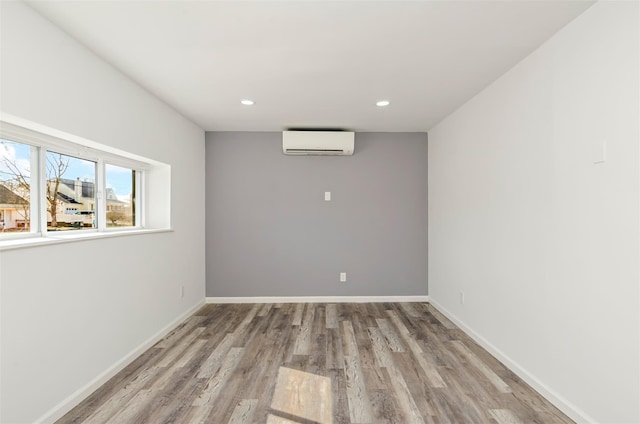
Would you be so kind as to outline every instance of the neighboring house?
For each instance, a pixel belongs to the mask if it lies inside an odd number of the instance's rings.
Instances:
[[[95,185],[94,181],[81,181],[78,177],[75,181],[71,179],[61,179],[58,187],[56,219],[59,224],[81,224],[85,226],[94,226],[96,204]],[[29,201],[15,193],[0,183],[0,231],[24,229],[29,217]],[[131,219],[132,212],[130,202],[119,200],[113,188],[107,188],[105,193],[107,213],[112,212],[121,214],[126,219]]]
[[[87,180],[83,181],[78,178],[75,180],[62,178],[58,187],[58,204],[56,218],[58,223],[72,223],[81,222],[85,225],[92,225],[95,217],[96,203],[96,199],[95,182]],[[112,188],[107,188],[105,193],[106,203],[106,211],[120,212],[126,217],[131,217],[131,208],[130,203],[119,200],[115,192]]]
[[[131,212],[130,207],[130,203],[128,202],[122,201],[118,199],[114,189],[108,187],[105,194],[106,200],[106,208],[107,212],[113,211],[114,212],[120,212],[130,217]]]
[[[93,181],[82,181],[78,178],[75,180],[61,178],[58,188],[58,195],[59,203],[62,207],[58,211],[64,214],[74,214],[79,211],[91,211],[95,210],[95,185]]]
[[[24,228],[29,216],[29,201],[18,195],[0,183],[0,231],[13,230],[19,228]]]

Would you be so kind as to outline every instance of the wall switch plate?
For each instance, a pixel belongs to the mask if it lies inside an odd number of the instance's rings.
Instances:
[[[181,286],[180,289],[180,298],[184,298],[184,286]]]
[[[593,143],[592,150],[592,156],[593,164],[605,163],[607,159],[607,140],[600,140]]]
[[[324,196],[325,201],[330,201],[331,199],[331,192],[326,192],[325,191]]]
[[[464,292],[459,292],[459,300],[460,304],[464,304]]]
[[[341,272],[340,275],[340,282],[345,282],[347,281],[346,272]]]

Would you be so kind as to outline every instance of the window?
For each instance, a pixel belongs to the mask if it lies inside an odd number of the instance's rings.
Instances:
[[[156,229],[168,229],[170,221],[169,207],[170,203],[169,191],[164,187],[170,187],[170,169],[168,165],[153,161],[146,162],[137,156],[70,135],[68,140],[61,138],[56,130],[46,129],[45,133],[39,132],[43,127],[33,124],[37,131],[0,121],[0,240],[34,236],[53,236],[68,237],[79,232],[83,233],[140,229],[148,222]],[[144,207],[142,199],[150,203],[150,208]],[[146,211],[152,211],[150,216],[145,215]],[[7,246],[17,245],[13,242]]]
[[[105,173],[106,189],[105,193],[106,205],[106,227],[130,227],[136,225],[136,171],[132,169],[109,164],[105,164]]]
[[[0,230],[3,235],[17,233],[30,232],[32,219],[31,196],[31,171],[34,148],[28,145],[0,138]]]
[[[96,216],[91,210],[91,204],[96,201],[96,162],[78,158],[51,151],[46,151],[46,174],[45,191],[47,214],[47,231],[62,231],[97,228]]]

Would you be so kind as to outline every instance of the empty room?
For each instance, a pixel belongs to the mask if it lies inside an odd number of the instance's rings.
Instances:
[[[376,423],[575,423],[640,424],[640,2],[635,0],[215,1],[84,1],[0,0],[0,423],[65,423],[371,424]]]

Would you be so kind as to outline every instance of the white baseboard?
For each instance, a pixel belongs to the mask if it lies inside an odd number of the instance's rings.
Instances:
[[[508,356],[465,323],[459,319],[445,308],[432,299],[429,303],[449,319],[481,346],[490,353],[555,406],[572,419],[578,423],[583,423],[596,424],[597,421],[549,387]]]
[[[296,297],[292,296],[290,297],[206,297],[206,303],[218,304],[247,303],[370,303],[393,302],[429,302],[429,296],[310,296]]]
[[[100,374],[86,385],[75,392],[35,421],[38,424],[53,423],[62,417],[92,393],[132,362],[139,356],[172,331],[176,327],[200,308],[204,304],[204,300],[199,302],[144,342],[123,357],[106,370]]]

